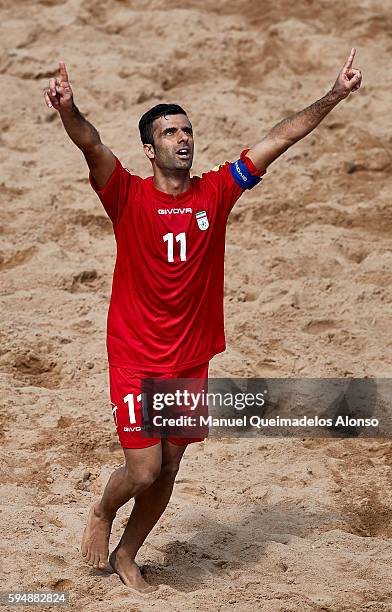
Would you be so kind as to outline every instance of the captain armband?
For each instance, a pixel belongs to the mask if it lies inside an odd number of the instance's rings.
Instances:
[[[251,189],[262,180],[261,176],[263,173],[256,168],[251,160],[246,155],[249,149],[242,152],[240,158],[236,162],[230,163],[230,171],[233,178],[240,188],[245,189]]]

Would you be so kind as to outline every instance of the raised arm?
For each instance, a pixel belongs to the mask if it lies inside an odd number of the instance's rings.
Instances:
[[[44,96],[46,103],[49,108],[54,108],[59,114],[65,129],[70,138],[83,153],[95,182],[98,189],[102,189],[106,183],[113,171],[115,166],[115,157],[111,150],[102,143],[98,132],[94,126],[84,117],[76,106],[73,99],[73,94],[64,62],[60,61],[60,79],[50,78],[49,87],[44,90]]]
[[[318,100],[308,107],[292,115],[275,125],[261,141],[250,149],[247,155],[252,161],[258,170],[265,171],[268,166],[291,146],[311,132],[338,103],[360,87],[362,78],[361,71],[351,67],[356,51],[354,47],[330,91],[322,98]]]

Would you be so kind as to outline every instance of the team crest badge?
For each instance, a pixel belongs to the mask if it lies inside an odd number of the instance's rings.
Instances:
[[[207,216],[206,211],[201,211],[196,213],[196,217],[199,228],[203,231],[207,230],[209,226],[209,224]]]

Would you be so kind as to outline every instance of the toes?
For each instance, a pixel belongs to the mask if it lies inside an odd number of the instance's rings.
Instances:
[[[96,553],[87,549],[86,551],[82,552],[84,559],[88,564],[89,565],[95,569],[103,569],[106,567],[107,563],[107,559],[104,555]]]

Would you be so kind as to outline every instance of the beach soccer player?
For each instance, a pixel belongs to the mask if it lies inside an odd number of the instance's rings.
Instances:
[[[176,437],[160,438],[146,436],[142,430],[141,383],[146,377],[207,379],[209,359],[225,349],[223,305],[225,231],[229,212],[242,194],[259,184],[269,165],[292,145],[310,133],[336,105],[361,86],[361,71],[352,67],[356,49],[352,50],[333,86],[321,99],[278,123],[256,144],[239,152],[238,159],[217,166],[200,177],[190,175],[194,152],[194,135],[191,122],[185,110],[175,104],[160,104],[147,111],[140,119],[139,128],[144,152],[151,164],[153,176],[144,179],[130,172],[101,140],[98,132],[76,107],[64,62],[60,62],[60,77],[51,79],[44,93],[47,106],[57,111],[69,137],[82,152],[89,168],[89,180],[112,222],[117,245],[117,252],[107,326],[107,343],[112,414],[126,462],[112,473],[101,498],[90,510],[81,545],[82,556],[94,568],[104,568],[108,560],[111,525],[119,508],[133,498],[134,504],[122,537],[110,556],[109,563],[126,585],[141,590],[151,590],[135,561],[136,554],[168,504],[180,462],[187,445],[203,438]]]

